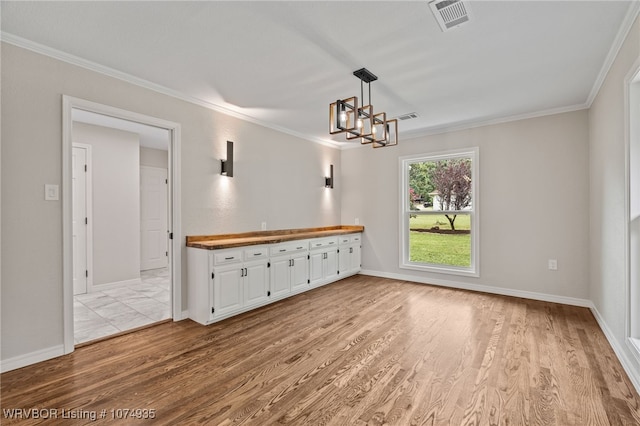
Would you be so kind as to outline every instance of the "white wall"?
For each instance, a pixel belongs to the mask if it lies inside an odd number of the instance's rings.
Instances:
[[[186,235],[229,233],[259,230],[261,222],[266,221],[270,229],[329,226],[340,224],[340,181],[333,190],[324,189],[324,178],[331,163],[340,172],[340,151],[244,121],[20,48],[3,42],[1,50],[2,176],[2,214],[1,346],[0,355],[2,361],[62,348],[63,336],[62,305],[62,206],[60,202],[44,202],[44,183],[61,184],[62,95],[64,94],[163,119],[181,124],[182,231]],[[226,140],[235,141],[235,176],[231,178],[220,176],[220,159],[226,157]],[[186,251],[183,246],[182,285],[183,309],[186,309]]]
[[[626,312],[628,307],[625,258],[625,110],[625,89],[624,80],[640,56],[640,25],[636,19],[589,112],[590,158],[590,296],[595,306],[596,315],[618,355],[622,360],[637,388],[640,387],[640,363],[633,355],[626,341]]]
[[[140,159],[139,138],[137,134],[115,129],[82,123],[73,122],[73,142],[92,145],[91,174],[93,209],[92,225],[93,237],[93,282],[94,290],[99,290],[100,285],[140,279]]]
[[[365,227],[362,269],[372,274],[403,277],[424,282],[462,284],[470,288],[492,287],[492,291],[510,294],[526,292],[552,296],[549,300],[578,299],[569,301],[584,305],[588,296],[588,128],[586,110],[501,124],[402,141],[397,147],[380,149],[362,148],[343,151],[341,178],[343,182],[342,223],[351,224],[357,216]],[[480,278],[474,278],[399,269],[399,172],[398,157],[412,154],[431,153],[474,146],[480,147]],[[558,271],[549,271],[547,262],[549,258],[558,259]]]
[[[168,152],[169,151],[143,147],[140,147],[140,165],[145,166],[161,168],[168,169]]]

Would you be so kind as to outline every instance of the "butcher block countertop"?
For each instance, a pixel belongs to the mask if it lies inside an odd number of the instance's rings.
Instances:
[[[270,244],[305,239],[348,234],[362,232],[364,231],[364,226],[350,226],[343,225],[329,227],[294,229],[267,231],[261,231],[233,234],[210,235],[204,236],[186,236],[186,245],[189,247],[212,250],[263,244]]]

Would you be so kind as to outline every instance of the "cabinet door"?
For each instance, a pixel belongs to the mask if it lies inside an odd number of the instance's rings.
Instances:
[[[288,255],[283,257],[275,257],[271,259],[270,278],[270,289],[272,297],[279,297],[291,293],[289,259]]]
[[[214,289],[213,294],[214,298],[213,305],[215,309],[214,316],[218,316],[236,311],[242,308],[243,298],[243,293],[241,271],[241,265],[240,264],[229,267],[214,269],[214,276],[213,285]]]
[[[327,282],[336,280],[339,278],[338,271],[338,257],[337,248],[331,248],[327,249],[325,258],[324,267],[324,281]]]
[[[361,248],[360,244],[353,244],[351,247],[351,272],[359,272],[361,269]]]
[[[317,285],[323,282],[324,276],[324,262],[325,252],[316,251],[310,253],[309,270],[309,277],[311,286]]]
[[[309,262],[307,253],[301,253],[297,255],[293,255],[291,261],[292,261],[290,270],[291,276],[292,290],[295,291],[305,289],[309,287]]]
[[[339,250],[338,263],[338,270],[340,271],[340,275],[348,274],[352,266],[351,263],[351,255],[349,246],[340,246]]]
[[[267,266],[267,260],[263,261],[244,264],[244,306],[251,306],[267,302],[269,298],[268,294],[269,288],[269,274]]]

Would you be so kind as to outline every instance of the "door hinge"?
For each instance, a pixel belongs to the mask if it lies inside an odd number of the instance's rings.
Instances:
[[[168,184],[168,179],[165,179],[165,184]]]
[[[267,267],[270,268],[270,262],[268,262]]]
[[[85,270],[85,275],[87,279],[88,277],[88,270]]]
[[[88,225],[88,219],[89,218],[85,217],[85,225]]]
[[[271,293],[269,290],[267,293],[267,296],[270,296],[271,294]]]
[[[84,170],[86,173],[88,169],[86,163],[84,166]]]
[[[215,274],[213,272],[211,275],[212,280],[213,279],[214,279]]]
[[[310,255],[307,256],[308,260],[310,260]]]
[[[215,310],[216,309],[212,307],[211,309],[211,313],[213,314]]]
[[[173,240],[173,234],[171,231],[169,234],[169,239],[172,240]]]
[[[165,256],[168,257],[168,252],[169,251],[165,252]]]

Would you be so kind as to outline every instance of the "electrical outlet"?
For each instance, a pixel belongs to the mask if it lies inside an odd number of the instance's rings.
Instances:
[[[549,259],[548,262],[548,269],[550,270],[554,270],[554,271],[558,269],[557,259]]]
[[[360,223],[359,218],[356,217],[355,220],[355,225],[359,225]]]
[[[267,224],[266,222],[262,222],[261,225],[261,230],[263,230],[263,231],[267,229]]]

